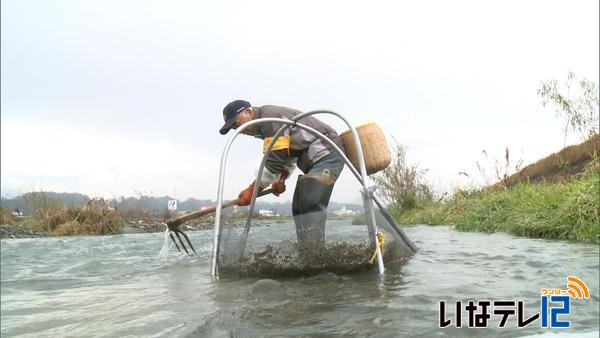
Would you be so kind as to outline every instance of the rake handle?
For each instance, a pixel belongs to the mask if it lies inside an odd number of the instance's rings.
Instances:
[[[190,220],[198,218],[205,215],[210,214],[216,211],[216,207],[210,207],[203,210],[193,212],[171,219],[167,221],[168,228],[174,230],[180,225]],[[222,208],[226,208],[238,204],[239,199],[235,199],[233,200],[227,201],[222,204]],[[269,194],[273,192],[272,188],[261,191],[258,193],[257,197],[263,196]]]

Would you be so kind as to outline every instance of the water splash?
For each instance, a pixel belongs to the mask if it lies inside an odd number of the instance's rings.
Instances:
[[[172,249],[174,245],[169,236],[170,232],[171,231],[167,228],[165,231],[163,244],[157,258],[161,261],[164,261],[168,259],[168,255],[170,250]]]

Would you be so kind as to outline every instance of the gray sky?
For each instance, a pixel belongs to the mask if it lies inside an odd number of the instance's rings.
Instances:
[[[300,1],[48,1],[2,0],[1,7],[1,181],[3,197],[38,189],[79,192],[95,196],[150,194],[215,199],[221,153],[228,138],[217,133],[223,122],[221,108],[232,99],[243,98],[255,105],[274,104],[305,110],[330,109],[341,113],[355,124],[376,120],[387,134],[408,147],[408,160],[428,169],[430,182],[445,191],[470,183],[457,173],[464,170],[479,180],[475,161],[484,161],[482,150],[500,159],[508,145],[512,157],[528,163],[562,148],[562,122],[550,108],[543,108],[536,94],[540,81],[551,78],[564,79],[569,70],[598,83],[599,11],[597,0],[531,1]],[[261,141],[239,136],[231,151],[226,180],[225,199],[233,198],[252,181],[261,157]],[[341,202],[356,201],[360,187],[346,168],[331,198]],[[340,120],[322,117],[340,132],[346,129]],[[282,198],[291,199],[295,174]],[[574,135],[568,143],[579,141]]]

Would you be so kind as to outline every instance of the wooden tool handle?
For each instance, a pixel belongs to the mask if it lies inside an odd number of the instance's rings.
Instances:
[[[199,211],[192,212],[169,220],[167,222],[169,229],[174,230],[180,225],[190,220],[198,218],[205,215],[210,214],[216,211],[216,207],[210,207],[203,210]],[[227,201],[222,204],[222,208],[226,208],[238,204],[239,199],[234,199],[236,200]],[[269,194],[273,192],[272,188],[259,192],[257,197],[263,196]]]

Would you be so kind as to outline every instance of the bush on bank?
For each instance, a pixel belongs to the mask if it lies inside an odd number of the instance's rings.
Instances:
[[[69,207],[63,207],[45,210],[45,212],[36,217],[18,218],[13,216],[8,208],[2,207],[0,215],[2,225],[18,225],[28,229],[46,231],[52,236],[89,235],[97,235],[120,234],[123,224],[123,219],[115,210],[104,209]]]
[[[90,208],[62,208],[50,213],[44,221],[46,228],[50,235],[57,236],[82,235],[100,235],[119,234],[123,225],[123,220],[120,215],[113,210],[107,209],[101,210]]]

